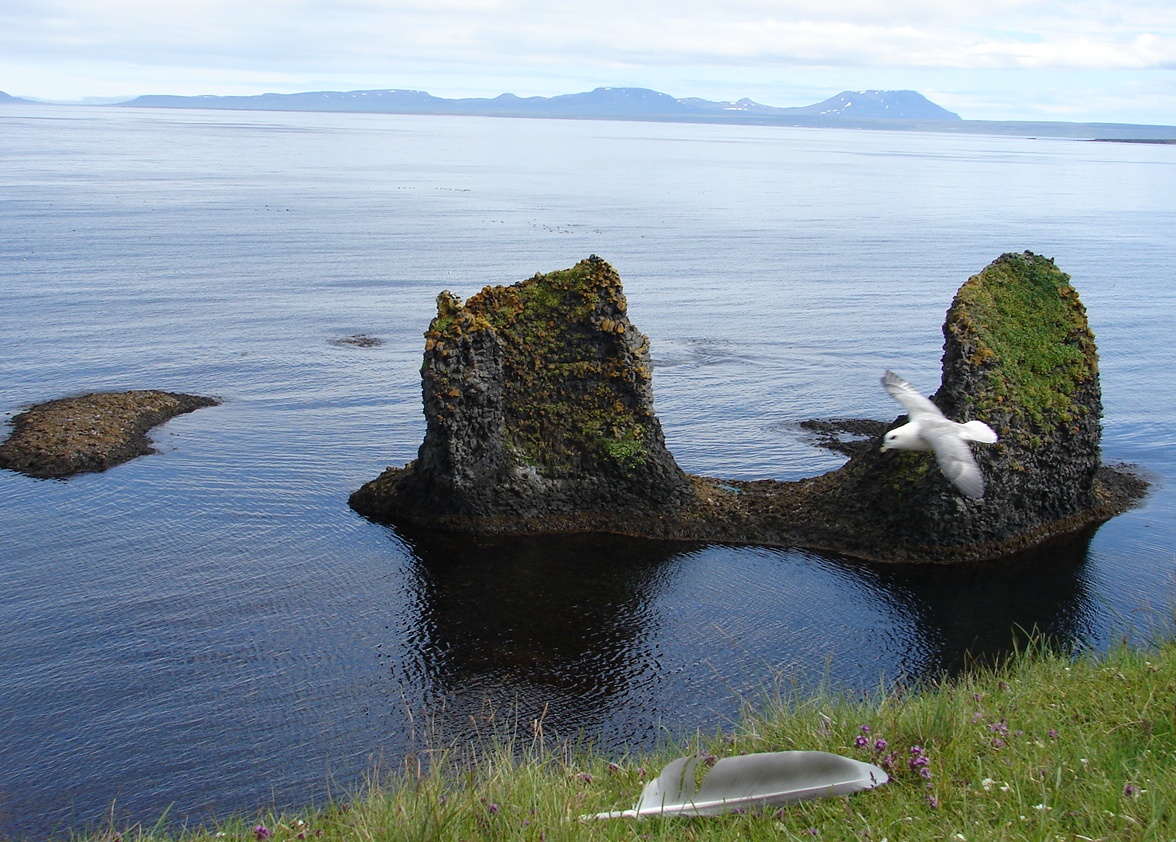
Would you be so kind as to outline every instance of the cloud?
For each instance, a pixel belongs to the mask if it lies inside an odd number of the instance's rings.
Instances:
[[[215,59],[229,65],[278,60],[346,67],[360,59],[477,61],[493,57],[505,61],[721,63],[763,61],[784,65],[1118,67],[1171,66],[1176,54],[1176,14],[1164,3],[1038,2],[991,0],[982,5],[934,0],[829,3],[824,0],[730,0],[723,4],[692,2],[599,0],[593,4],[526,0],[353,0],[325,5],[304,0],[172,0],[165,4],[140,0],[108,0],[101,4],[71,0],[11,0],[5,15],[5,48],[26,53],[75,50],[124,58],[165,56]]]
[[[135,92],[244,93],[314,87],[423,87],[443,96],[498,93],[564,93],[600,84],[660,85],[676,95],[706,95],[704,87],[726,85],[730,96],[771,89],[807,73],[857,80],[853,87],[883,87],[880,80],[912,74],[915,80],[962,71],[1035,71],[1059,73],[1126,70],[1165,74],[1176,68],[1176,5],[1167,0],[986,0],[983,4],[944,0],[751,0],[594,0],[346,0],[324,4],[321,0],[104,0],[6,0],[0,15],[0,72],[21,77],[22,86],[0,76],[0,89],[20,89],[37,96],[35,80],[64,79],[70,72],[85,85],[151,83]],[[821,88],[825,96],[839,88],[832,81]]]

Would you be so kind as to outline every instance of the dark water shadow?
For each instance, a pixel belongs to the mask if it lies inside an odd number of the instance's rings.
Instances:
[[[634,683],[654,674],[657,658],[652,639],[658,594],[667,582],[685,545],[601,535],[478,537],[431,534],[397,530],[413,558],[415,620],[414,661],[419,674],[405,677],[424,686],[424,703],[441,722],[432,723],[446,736],[481,728],[482,723],[530,726],[549,717],[548,726],[565,734],[591,732],[610,715],[615,700],[634,693]]]
[[[1095,634],[1100,610],[1090,584],[1089,551],[1097,527],[997,561],[958,565],[882,564],[840,559],[836,564],[876,600],[882,602],[893,623],[902,625],[917,642],[904,671],[908,678],[917,681],[955,676],[972,667],[995,665],[1032,642],[1066,650],[1083,647]]]
[[[666,663],[683,663],[681,653],[672,652],[685,632],[682,619],[673,615],[681,595],[663,598],[681,580],[705,576],[719,591],[746,549],[656,542],[601,535],[574,535],[491,538],[396,531],[411,555],[412,637],[400,680],[420,688],[419,705],[431,715],[434,738],[460,741],[478,732],[546,728],[549,733],[617,743],[619,735],[637,736],[659,704],[698,692],[698,675],[668,674]],[[787,589],[800,565],[809,581],[823,579],[841,589],[847,614],[863,607],[862,618],[830,625],[829,652],[855,651],[851,674],[834,664],[839,683],[865,691],[877,688],[880,675],[908,683],[954,675],[974,665],[998,662],[1033,635],[1069,648],[1090,635],[1098,614],[1086,571],[1091,532],[997,563],[955,566],[875,564],[783,549],[768,551],[780,561],[771,587]],[[752,612],[735,584],[719,603],[736,615]],[[779,651],[755,654],[777,662],[792,659],[787,633],[769,643]],[[775,613],[749,622],[811,624],[812,617],[793,618]],[[873,643],[862,643],[863,628],[874,621],[885,627]],[[700,568],[699,559],[717,553],[722,561]]]

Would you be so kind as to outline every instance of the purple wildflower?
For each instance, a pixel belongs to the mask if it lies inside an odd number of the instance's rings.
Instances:
[[[1058,730],[1054,728],[1050,728],[1048,732],[1049,738],[1054,739],[1058,738],[1059,734]]]
[[[887,740],[880,738],[875,741],[873,748],[876,753],[880,754],[887,749],[888,745]]]
[[[264,840],[268,839],[273,835],[271,830],[267,828],[264,824],[259,824],[253,828],[254,835],[257,840]]]
[[[593,782],[593,776],[588,772],[581,772],[579,778],[584,782],[590,784]]]
[[[1130,782],[1127,782],[1124,787],[1123,793],[1125,797],[1137,797],[1139,793],[1139,787]]]
[[[931,809],[938,809],[939,805],[938,799],[932,794],[928,794],[926,798],[926,802]]]
[[[868,738],[863,735],[858,735],[855,739],[855,745],[859,748],[866,748],[868,745]]]
[[[496,802],[489,802],[487,805],[487,809],[489,813],[493,815],[498,813],[500,808]]]

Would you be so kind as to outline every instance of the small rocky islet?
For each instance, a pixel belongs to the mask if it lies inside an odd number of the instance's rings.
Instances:
[[[595,531],[671,540],[796,546],[882,561],[950,563],[1008,556],[1091,528],[1130,507],[1146,490],[1146,483],[1128,469],[1101,464],[1101,392],[1096,345],[1077,292],[1052,260],[1026,252],[1004,254],[961,286],[946,315],[942,386],[931,399],[953,420],[982,419],[999,433],[1000,442],[974,450],[989,487],[982,499],[965,499],[942,477],[930,452],[880,451],[881,434],[896,424],[843,419],[806,425],[831,444],[846,432],[866,438],[842,448],[851,458],[836,471],[795,482],[735,480],[686,475],[668,450],[653,405],[649,341],[629,320],[619,274],[596,255],[572,267],[507,286],[488,287],[465,302],[444,291],[426,335],[422,379],[426,432],[415,462],[388,469],[350,496],[351,508],[374,520],[416,528],[475,534]]]
[[[12,417],[12,433],[0,446],[0,467],[38,478],[66,478],[83,472],[99,472],[153,451],[147,434],[149,430],[177,416],[220,403],[214,398],[156,390],[131,390],[120,392],[100,392],[51,400],[31,407]]]

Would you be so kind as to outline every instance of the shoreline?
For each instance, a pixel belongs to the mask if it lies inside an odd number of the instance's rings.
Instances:
[[[1001,662],[977,664],[963,676],[913,687],[888,687],[857,697],[820,689],[764,696],[720,733],[687,735],[650,751],[614,756],[505,721],[492,721],[484,743],[426,747],[406,754],[397,769],[386,769],[316,805],[238,807],[222,819],[197,820],[135,817],[112,805],[108,816],[71,831],[71,837],[88,842],[146,836],[178,842],[212,842],[219,839],[334,840],[373,838],[457,840],[480,838],[629,840],[644,830],[661,839],[702,834],[716,840],[900,838],[906,840],[1013,838],[1169,838],[1176,829],[1171,721],[1162,712],[1176,700],[1176,645],[1167,637],[1111,645],[1105,652],[1066,652],[1039,638]],[[584,815],[631,806],[646,784],[674,757],[695,754],[711,760],[753,752],[821,750],[881,766],[892,779],[874,791],[704,818],[650,817],[637,826],[628,820],[586,821]]]

